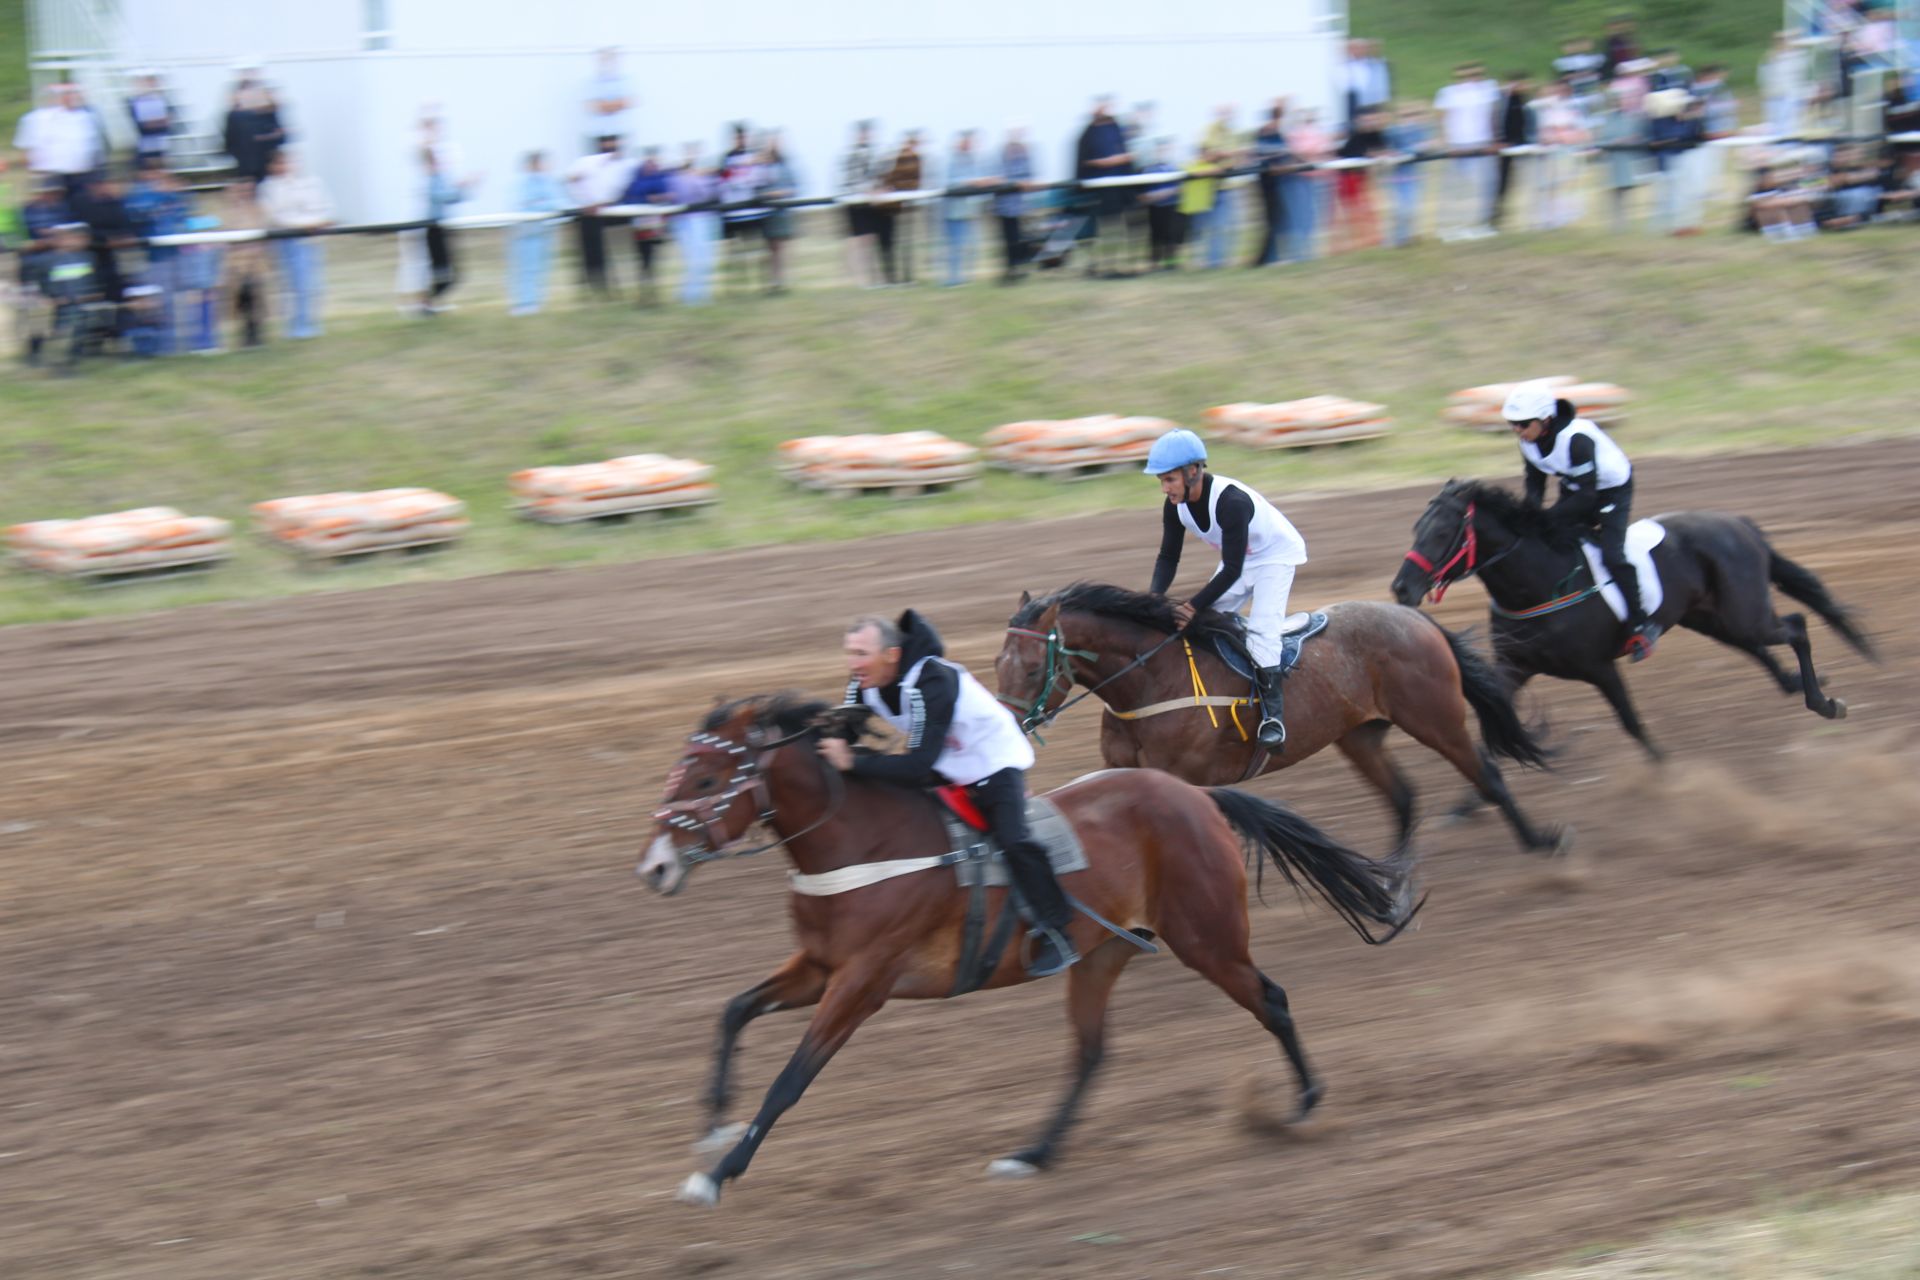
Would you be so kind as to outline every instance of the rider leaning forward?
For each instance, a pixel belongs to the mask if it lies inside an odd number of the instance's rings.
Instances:
[[[961,665],[946,658],[941,639],[931,624],[910,609],[895,623],[878,617],[860,617],[846,632],[843,646],[849,673],[846,704],[866,706],[905,737],[905,750],[894,754],[857,753],[841,738],[823,738],[820,751],[829,764],[855,777],[919,788],[949,783],[967,787],[1004,853],[1011,882],[1033,915],[1034,949],[1027,966],[1036,978],[1061,972],[1079,959],[1065,931],[1071,914],[1043,846],[1032,838],[1025,819],[1025,771],[1034,763],[1034,753],[1012,714]]]
[[[1530,508],[1542,507],[1549,475],[1560,476],[1560,497],[1546,513],[1554,523],[1573,534],[1591,536],[1626,603],[1628,637],[1621,653],[1637,662],[1651,655],[1660,628],[1648,618],[1639,589],[1637,572],[1626,556],[1624,541],[1631,522],[1632,466],[1625,452],[1593,422],[1575,416],[1574,406],[1543,383],[1523,383],[1510,390],[1502,413],[1516,434],[1525,466],[1525,499]]]
[[[1164,595],[1175,577],[1186,535],[1190,533],[1217,551],[1220,559],[1213,577],[1174,611],[1183,626],[1197,613],[1210,608],[1231,613],[1251,602],[1247,620],[1247,647],[1257,670],[1264,710],[1256,738],[1269,751],[1283,746],[1286,734],[1282,717],[1282,635],[1295,569],[1309,558],[1299,531],[1264,497],[1247,485],[1207,471],[1205,445],[1195,433],[1183,429],[1168,432],[1153,444],[1144,471],[1158,477],[1164,497],[1162,539],[1150,587],[1151,594]]]

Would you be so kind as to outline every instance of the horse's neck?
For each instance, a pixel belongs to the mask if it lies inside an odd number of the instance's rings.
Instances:
[[[1542,602],[1576,571],[1580,563],[1578,551],[1558,551],[1544,543],[1503,528],[1492,536],[1503,544],[1487,552],[1482,559],[1489,561],[1479,574],[1490,596],[1504,607],[1521,607]]]
[[[931,816],[930,832],[940,832],[937,814],[930,814],[929,799],[909,788],[865,781],[843,774],[835,783],[825,784],[827,765],[792,751],[793,760],[768,769],[768,792],[774,813],[771,827],[783,839],[793,869],[803,874],[817,874],[867,862],[943,852],[930,846],[943,836],[921,839],[916,833],[915,815]]]
[[[1184,659],[1186,649],[1178,640],[1167,644],[1153,660],[1128,670],[1138,657],[1166,641],[1166,635],[1147,628],[1129,625],[1114,625],[1093,643],[1072,643],[1072,647],[1089,649],[1100,655],[1090,669],[1080,671],[1080,683],[1088,687],[1100,686],[1094,696],[1105,704],[1118,710],[1126,710],[1154,700],[1154,694],[1165,681],[1164,671],[1156,675],[1156,666],[1176,658]],[[1194,651],[1196,658],[1203,663],[1218,663],[1205,646]]]

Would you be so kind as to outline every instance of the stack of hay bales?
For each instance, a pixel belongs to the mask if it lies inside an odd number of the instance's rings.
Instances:
[[[1165,419],[1104,414],[1065,420],[1038,420],[1009,423],[986,432],[987,452],[995,465],[1014,471],[1070,477],[1098,474],[1144,460],[1154,440],[1177,425]]]
[[[231,524],[219,518],[187,516],[172,507],[148,507],[75,519],[28,522],[10,527],[4,535],[16,565],[64,577],[81,578],[177,569],[214,563],[226,559],[231,554]]]
[[[711,465],[659,454],[638,454],[584,465],[531,468],[514,473],[508,480],[518,513],[527,518],[545,523],[564,523],[627,515],[635,513],[709,505],[718,499]]]
[[[824,492],[847,493],[878,489],[904,495],[945,487],[975,479],[979,472],[979,450],[930,431],[842,436],[826,435],[785,440],[779,447],[778,465],[784,477],[799,485]]]
[[[323,559],[389,550],[443,545],[461,537],[468,527],[464,503],[445,494],[422,488],[399,488],[365,492],[344,492],[294,496],[254,504],[253,510],[259,531],[274,542],[306,557]]]
[[[1325,395],[1269,404],[1239,403],[1217,406],[1202,415],[1212,433],[1240,444],[1263,449],[1287,448],[1336,443],[1383,436],[1392,428],[1384,405],[1356,401],[1336,396]]]
[[[1542,382],[1552,388],[1557,397],[1571,401],[1578,415],[1603,426],[1618,426],[1625,421],[1624,407],[1631,396],[1625,389],[1611,383],[1585,382],[1567,375],[1463,388],[1449,397],[1443,416],[1449,423],[1483,431],[1498,432],[1509,429],[1501,413],[1503,403],[1513,387],[1529,381]]]

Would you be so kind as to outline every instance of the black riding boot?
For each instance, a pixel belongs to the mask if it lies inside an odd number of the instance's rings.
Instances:
[[[1258,669],[1262,708],[1262,716],[1256,735],[1259,744],[1270,751],[1280,749],[1286,741],[1286,732],[1282,717],[1282,700],[1283,668],[1278,665]]]
[[[1080,959],[1065,932],[1072,912],[1055,877],[1045,849],[1032,838],[1025,820],[1025,795],[1023,771],[1009,767],[974,784],[974,794],[1005,857],[1009,880],[1031,914],[1034,951],[1027,964],[1030,975],[1043,978],[1062,971]]]
[[[1637,570],[1629,563],[1624,561],[1608,565],[1609,572],[1622,593],[1627,611],[1626,623],[1628,638],[1622,652],[1632,661],[1637,663],[1650,656],[1660,632],[1659,627],[1648,618],[1640,595]]]

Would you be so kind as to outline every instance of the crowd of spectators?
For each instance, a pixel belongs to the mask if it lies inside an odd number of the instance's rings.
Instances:
[[[1333,253],[1412,244],[1431,227],[1443,241],[1486,238],[1522,225],[1551,230],[1583,219],[1590,188],[1602,196],[1609,225],[1623,230],[1641,214],[1675,236],[1699,232],[1707,196],[1727,182],[1726,150],[1706,145],[1741,131],[1740,109],[1721,66],[1689,67],[1674,48],[1643,50],[1631,18],[1612,19],[1601,40],[1569,38],[1550,67],[1491,76],[1483,63],[1462,63],[1430,103],[1401,97],[1379,41],[1350,40],[1328,118],[1278,97],[1247,131],[1224,105],[1190,145],[1155,131],[1153,104],[1097,99],[1071,148],[1072,184],[1045,184],[1020,128],[991,140],[968,128],[937,149],[911,129],[884,145],[877,121],[858,121],[830,179],[850,278],[871,289],[913,285],[925,258],[946,288],[976,280],[990,244],[995,278],[1007,285],[1071,261],[1096,278],[1239,264],[1274,268]],[[209,353],[262,343],[271,327],[292,340],[319,335],[325,239],[335,213],[324,185],[303,167],[281,101],[259,66],[236,67],[217,137],[229,164],[214,197],[188,190],[170,157],[183,125],[158,76],[136,73],[124,105],[133,146],[128,178],[111,161],[106,128],[77,85],[52,85],[20,123],[13,144],[33,186],[4,241],[17,252],[29,359],[118,340],[140,354]],[[676,158],[651,145],[633,149],[639,101],[614,49],[600,50],[581,96],[582,149],[570,162],[529,151],[520,163],[507,245],[510,312],[527,316],[546,305],[560,225],[570,221],[577,285],[590,296],[660,303],[664,262],[671,256],[679,302],[698,306],[720,290],[785,292],[799,219],[782,201],[808,190],[775,129],[734,122],[716,159],[689,143]],[[1847,137],[1856,88],[1869,75],[1892,120],[1912,118],[1891,12],[1857,0],[1817,5],[1811,30],[1780,33],[1756,70],[1765,130],[1782,141],[1745,149],[1732,185],[1749,229],[1783,241],[1912,212],[1917,179],[1912,151]],[[477,188],[437,106],[424,107],[410,154],[414,228],[399,234],[401,310],[425,318],[446,313],[462,270],[451,217]],[[283,233],[264,240],[191,234],[258,229]]]

